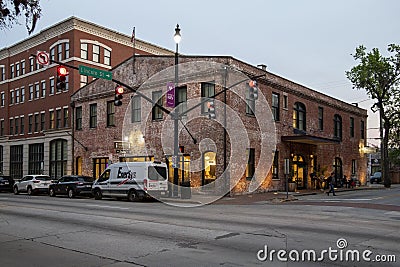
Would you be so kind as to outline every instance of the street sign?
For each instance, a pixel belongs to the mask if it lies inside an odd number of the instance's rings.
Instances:
[[[112,80],[112,72],[108,71],[106,71],[89,67],[83,65],[79,65],[79,72],[81,75],[92,76],[96,78],[99,78],[108,80]]]
[[[174,83],[170,82],[168,82],[167,85],[166,102],[166,106],[169,107],[175,107],[175,87]]]
[[[45,65],[49,65],[49,54],[47,52],[43,51],[37,51],[36,58],[37,63],[44,66]]]

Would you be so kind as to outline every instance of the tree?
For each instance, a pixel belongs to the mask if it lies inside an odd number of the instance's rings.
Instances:
[[[391,187],[391,180],[389,174],[388,147],[390,130],[395,125],[395,121],[399,119],[400,115],[400,110],[398,106],[400,99],[399,81],[400,79],[400,45],[390,44],[388,47],[389,57],[384,57],[377,48],[373,48],[371,52],[366,53],[366,48],[362,45],[357,48],[353,58],[360,63],[345,73],[347,77],[352,83],[354,89],[365,89],[368,95],[377,102],[370,108],[374,112],[379,111],[380,117],[380,125],[382,173],[385,187]]]
[[[29,34],[31,34],[34,30],[37,22],[40,17],[41,13],[41,8],[38,0],[0,0],[0,29],[11,28],[14,23],[18,23],[18,18],[23,15],[25,18],[25,24]]]

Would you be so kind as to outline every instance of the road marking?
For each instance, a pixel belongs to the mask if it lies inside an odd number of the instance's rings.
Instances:
[[[100,205],[92,204],[88,204],[85,206],[93,207],[108,208],[114,209],[129,210],[129,208],[127,208],[115,206]]]

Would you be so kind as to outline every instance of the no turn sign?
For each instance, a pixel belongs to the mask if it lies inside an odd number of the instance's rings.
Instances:
[[[49,54],[47,52],[43,51],[37,51],[37,53],[36,60],[38,64],[45,66],[49,65]]]

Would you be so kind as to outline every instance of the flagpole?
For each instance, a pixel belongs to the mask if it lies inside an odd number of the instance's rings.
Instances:
[[[135,27],[133,27],[132,36],[131,40],[133,43],[133,74],[135,74],[135,44],[136,40],[135,35]]]

